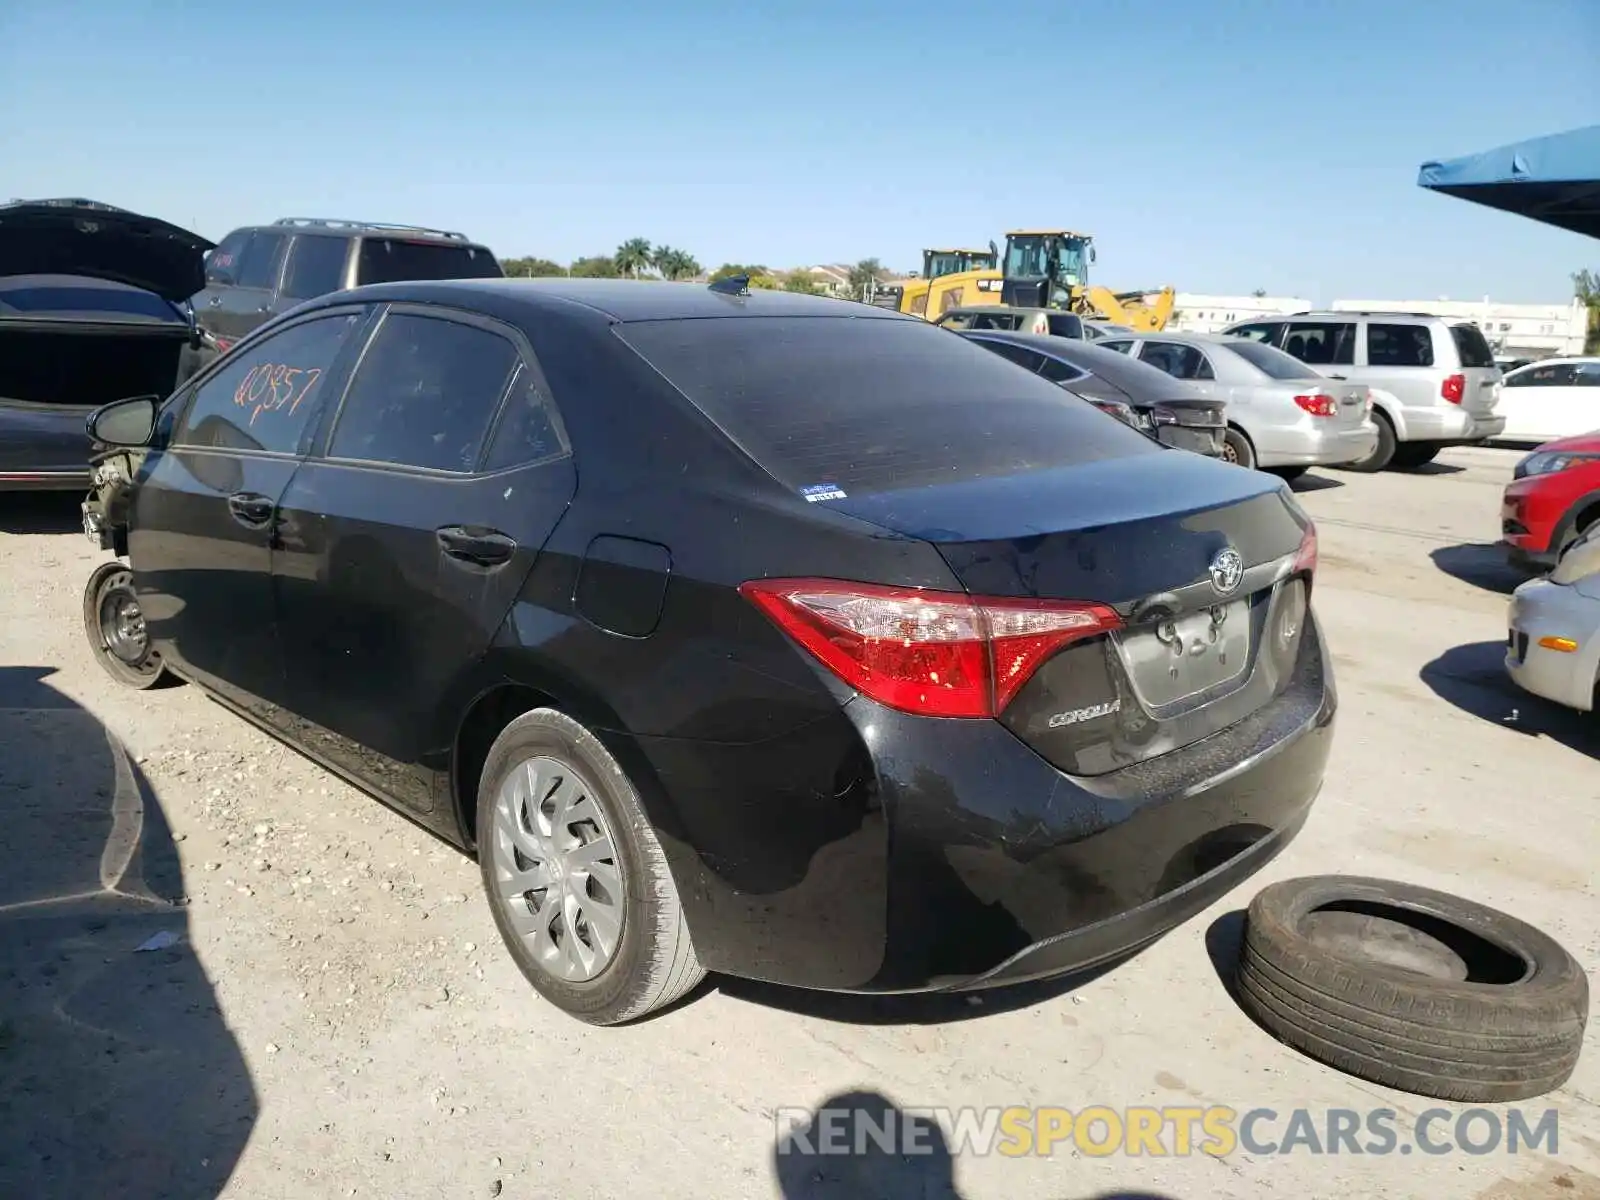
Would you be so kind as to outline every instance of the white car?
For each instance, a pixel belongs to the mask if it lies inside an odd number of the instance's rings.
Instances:
[[[1524,583],[1515,590],[1510,604],[1508,645],[1505,666],[1513,681],[1523,690],[1585,713],[1595,708],[1597,687],[1600,683],[1600,524],[1563,552],[1549,576]]]
[[[1600,357],[1545,359],[1513,370],[1504,377],[1498,411],[1505,419],[1505,428],[1498,436],[1502,441],[1537,444],[1600,429]]]

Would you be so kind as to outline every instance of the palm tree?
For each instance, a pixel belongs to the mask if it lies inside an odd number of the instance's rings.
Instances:
[[[655,249],[651,257],[653,264],[665,280],[675,281],[692,277],[700,272],[701,265],[689,253],[667,246],[660,246]]]
[[[618,249],[614,257],[614,261],[619,272],[624,276],[638,278],[641,272],[652,264],[652,247],[648,240],[641,238],[633,238],[624,242]]]

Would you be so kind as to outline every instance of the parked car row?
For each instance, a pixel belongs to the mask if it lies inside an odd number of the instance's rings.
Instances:
[[[143,395],[166,396],[235,341],[299,302],[362,284],[407,279],[501,276],[502,270],[490,251],[457,233],[359,222],[292,218],[233,231],[218,244],[160,220],[81,198],[0,204],[0,490],[84,490],[90,483],[85,418],[98,406],[116,398]]]

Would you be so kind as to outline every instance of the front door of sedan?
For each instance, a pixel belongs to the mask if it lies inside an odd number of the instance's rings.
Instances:
[[[282,501],[283,544],[273,572],[293,709],[304,720],[292,734],[299,742],[409,809],[425,813],[435,802],[455,732],[449,717],[465,699],[452,691],[485,652],[576,488],[574,467],[529,349],[519,335],[499,324],[448,310],[394,306],[382,317],[317,454],[296,474]]]
[[[300,463],[326,398],[335,391],[364,312],[355,309],[307,318],[275,333],[199,379],[174,409],[173,427],[150,457],[133,499],[128,547],[136,589],[153,646],[182,672],[225,697],[265,717],[283,698],[285,681],[277,645],[270,569],[278,530],[278,502]]]

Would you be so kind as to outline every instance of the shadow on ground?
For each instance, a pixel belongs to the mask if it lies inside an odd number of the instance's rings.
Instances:
[[[780,1114],[773,1152],[774,1174],[784,1200],[962,1200],[954,1180],[954,1158],[942,1128],[927,1116],[902,1110],[878,1091],[860,1090],[834,1096],[802,1119],[788,1120],[791,1114]],[[1087,1200],[1169,1200],[1173,1197],[1138,1191],[1102,1192]],[[1071,1153],[1064,1144],[1059,1149],[1064,1155]]]
[[[1449,475],[1464,472],[1467,468],[1459,465],[1443,463],[1435,461],[1410,467],[1399,464],[1391,465],[1388,469],[1400,474],[1423,476],[1432,476]]]
[[[1306,473],[1291,481],[1290,486],[1295,493],[1307,493],[1343,487],[1347,485],[1341,480],[1321,475]]]
[[[880,995],[814,991],[731,977],[718,977],[715,987],[724,995],[807,1017],[854,1025],[900,1025],[941,1024],[999,1015],[1060,999],[1131,960],[1150,946],[1153,941],[1115,959],[1079,973],[1039,981],[964,992],[940,992]]]
[[[0,495],[0,532],[16,534],[55,534],[81,532],[83,527],[81,505],[87,491],[61,492],[24,492]]]
[[[1468,644],[1453,648],[1421,668],[1420,678],[1438,697],[1479,719],[1532,736],[1544,736],[1583,753],[1600,759],[1600,725],[1593,714],[1579,713],[1520,690],[1504,672],[1505,642],[1497,641]]]
[[[138,768],[96,718],[47,683],[50,667],[0,667],[0,960],[0,1197],[82,1196],[105,1200],[219,1196],[257,1119],[257,1098],[239,1048],[226,1026],[209,981],[190,944],[180,863],[159,803]]]
[[[1432,550],[1430,556],[1435,566],[1446,574],[1487,591],[1508,596],[1522,583],[1532,577],[1509,564],[1501,547],[1490,542],[1440,547]]]

